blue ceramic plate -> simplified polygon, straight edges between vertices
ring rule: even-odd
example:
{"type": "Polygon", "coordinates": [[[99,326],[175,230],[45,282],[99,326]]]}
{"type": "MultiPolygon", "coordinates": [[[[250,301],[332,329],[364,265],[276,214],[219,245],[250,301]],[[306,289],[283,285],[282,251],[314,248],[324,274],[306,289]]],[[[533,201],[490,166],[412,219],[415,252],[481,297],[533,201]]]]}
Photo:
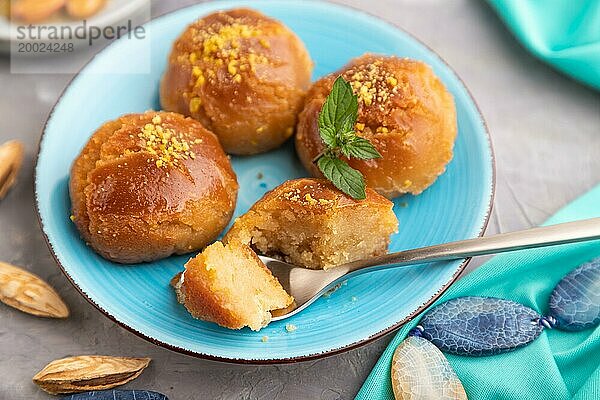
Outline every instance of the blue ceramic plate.
{"type": "MultiPolygon", "coordinates": [[[[274,323],[259,332],[227,330],[214,324],[195,320],[177,303],[169,282],[190,256],[181,256],[136,266],[124,266],[105,261],[84,244],[69,217],[68,177],[71,164],[90,136],[102,123],[127,113],[159,108],[158,87],[172,43],[187,25],[200,16],[215,10],[240,6],[251,6],[284,22],[300,36],[306,44],[316,65],[314,78],[338,69],[350,59],[365,52],[393,54],[421,60],[431,65],[455,97],[458,114],[459,133],[454,158],[445,174],[429,189],[418,197],[407,196],[396,199],[395,211],[400,221],[400,232],[392,238],[390,250],[394,251],[473,237],[482,234],[489,215],[494,187],[493,155],[483,119],[468,92],[456,75],[437,55],[408,34],[369,15],[328,3],[307,1],[231,2],[226,1],[196,5],[161,17],[148,24],[152,44],[151,73],[144,75],[100,74],[96,71],[117,70],[122,63],[144,63],[135,57],[139,44],[132,40],[119,40],[102,52],[73,80],[51,114],[42,138],[36,172],[36,197],[41,224],[55,258],[78,290],[102,312],[126,328],[159,345],[191,355],[233,362],[287,362],[320,357],[358,346],[396,328],[420,311],[437,297],[455,280],[465,264],[459,261],[439,263],[402,270],[378,272],[352,279],[329,297],[320,299],[306,310],[286,321],[274,323]],[[298,327],[294,333],[286,332],[285,323],[292,323],[298,327]],[[260,341],[266,334],[269,342],[260,341]]],[[[242,214],[268,190],[289,179],[307,175],[295,157],[292,144],[264,155],[231,159],[241,187],[236,215],[242,214]]]]}

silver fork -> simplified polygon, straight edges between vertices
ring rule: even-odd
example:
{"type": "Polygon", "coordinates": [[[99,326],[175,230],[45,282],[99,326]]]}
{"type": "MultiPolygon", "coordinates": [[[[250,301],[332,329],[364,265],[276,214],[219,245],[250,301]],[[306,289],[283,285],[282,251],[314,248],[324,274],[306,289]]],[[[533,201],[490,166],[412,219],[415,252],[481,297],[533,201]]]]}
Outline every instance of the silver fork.
{"type": "Polygon", "coordinates": [[[313,270],[300,267],[272,258],[260,255],[260,258],[282,285],[285,290],[294,297],[295,303],[286,309],[273,312],[273,320],[283,320],[301,311],[337,284],[351,277],[370,272],[438,261],[465,259],[475,256],[494,254],[518,250],[594,240],[600,238],[600,217],[579,221],[554,225],[454,242],[392,253],[377,257],[353,262],[326,270],[313,270]]]}

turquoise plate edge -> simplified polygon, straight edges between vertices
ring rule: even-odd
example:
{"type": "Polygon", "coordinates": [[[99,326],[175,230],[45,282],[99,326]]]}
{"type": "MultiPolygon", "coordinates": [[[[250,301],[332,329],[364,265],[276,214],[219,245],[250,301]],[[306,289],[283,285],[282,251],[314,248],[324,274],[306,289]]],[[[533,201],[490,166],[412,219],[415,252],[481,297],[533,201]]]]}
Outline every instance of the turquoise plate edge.
{"type": "MultiPolygon", "coordinates": [[[[127,43],[121,39],[98,54],[69,85],[52,112],[41,140],[36,169],[36,207],[44,235],[57,262],[77,289],[104,314],[129,330],[158,345],[190,355],[224,361],[247,363],[290,362],[322,357],[362,345],[396,328],[416,315],[443,292],[458,276],[467,263],[458,261],[432,264],[424,268],[372,274],[352,279],[328,298],[321,299],[307,310],[288,321],[299,328],[293,333],[286,332],[285,321],[274,323],[257,334],[248,330],[231,331],[190,318],[172,297],[157,302],[141,301],[136,293],[150,288],[165,292],[165,274],[170,275],[179,270],[188,257],[172,257],[161,262],[161,274],[150,264],[126,268],[106,262],[85,247],[68,219],[69,200],[67,193],[68,167],[93,130],[103,122],[126,112],[134,112],[157,107],[156,82],[140,92],[150,102],[139,104],[133,99],[123,99],[117,108],[86,118],[70,116],[74,123],[65,125],[65,107],[81,106],[74,89],[83,89],[100,64],[115,56],[129,56],[127,43]],[[73,142],[56,141],[57,130],[70,126],[81,131],[73,142]],[[373,276],[378,274],[381,281],[377,296],[372,295],[373,276]],[[388,298],[405,300],[404,307],[390,307],[388,298]],[[408,289],[425,281],[430,284],[420,293],[408,289]],[[158,319],[141,322],[139,310],[158,319]],[[72,154],[52,166],[57,153],[72,154]],[[144,276],[143,284],[131,287],[136,275],[144,276]],[[405,283],[403,288],[385,283],[400,279],[405,283]],[[119,279],[100,274],[118,270],[119,279]],[[96,284],[98,275],[106,280],[100,289],[96,284]],[[166,325],[152,325],[158,321],[168,321],[166,325]],[[137,308],[127,309],[126,304],[137,304],[137,308]],[[126,292],[112,302],[114,294],[126,292]],[[197,335],[185,336],[190,330],[197,335]],[[57,176],[52,176],[52,171],[57,168],[57,176]]],[[[390,250],[397,251],[406,248],[483,235],[491,211],[495,182],[493,151],[484,120],[465,86],[445,62],[429,49],[404,31],[362,12],[329,3],[312,1],[220,1],[185,8],[155,19],[150,23],[151,33],[162,33],[161,46],[153,39],[152,76],[160,75],[166,60],[165,50],[185,25],[196,17],[214,10],[242,6],[256,8],[285,22],[303,38],[316,63],[315,78],[340,67],[349,59],[367,50],[417,58],[429,63],[455,96],[459,119],[459,130],[455,158],[439,181],[419,197],[404,196],[395,200],[395,210],[401,222],[401,232],[393,238],[390,250]],[[356,43],[361,39],[347,30],[340,31],[353,38],[342,41],[331,16],[369,31],[368,39],[375,37],[383,43],[356,43]],[[413,228],[424,231],[423,217],[430,221],[449,221],[446,230],[433,224],[413,241],[405,233],[413,228]],[[323,51],[328,32],[330,41],[343,50],[335,52],[323,51]],[[432,208],[435,199],[448,207],[432,208]],[[179,29],[166,29],[175,23],[179,29]],[[477,166],[476,177],[470,170],[477,166]]],[[[242,213],[267,190],[287,179],[306,174],[294,157],[288,157],[294,146],[289,143],[281,149],[258,157],[232,159],[241,184],[237,215],[242,213]]],[[[143,76],[128,76],[138,86],[143,76]]],[[[90,105],[102,106],[100,99],[94,99],[90,105]]]]}

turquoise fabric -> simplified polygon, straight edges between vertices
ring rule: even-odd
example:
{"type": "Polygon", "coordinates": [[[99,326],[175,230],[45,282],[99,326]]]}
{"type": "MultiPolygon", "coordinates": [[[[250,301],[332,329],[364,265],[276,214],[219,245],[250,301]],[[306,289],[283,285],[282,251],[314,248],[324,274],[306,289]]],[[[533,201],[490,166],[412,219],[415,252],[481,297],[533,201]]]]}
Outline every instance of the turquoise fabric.
{"type": "Polygon", "coordinates": [[[568,75],[600,91],[600,1],[596,0],[488,0],[501,18],[522,44],[536,56],[568,75]]]}
{"type": "MultiPolygon", "coordinates": [[[[512,352],[486,357],[469,357],[446,355],[463,384],[469,399],[526,399],[531,400],[566,399],[595,400],[600,399],[600,327],[579,332],[566,332],[558,330],[546,330],[530,345],[512,352]]],[[[453,285],[435,304],[460,296],[491,296],[517,301],[542,313],[547,313],[549,295],[556,284],[569,272],[582,263],[600,255],[600,241],[579,244],[557,246],[552,248],[528,250],[498,255],[453,285]]],[[[403,327],[387,348],[366,381],[356,398],[368,400],[393,399],[390,377],[390,365],[394,350],[416,324],[418,320],[403,327]]],[[[549,225],[559,223],[600,216],[600,185],[560,211],[545,223],[549,225]]]]}

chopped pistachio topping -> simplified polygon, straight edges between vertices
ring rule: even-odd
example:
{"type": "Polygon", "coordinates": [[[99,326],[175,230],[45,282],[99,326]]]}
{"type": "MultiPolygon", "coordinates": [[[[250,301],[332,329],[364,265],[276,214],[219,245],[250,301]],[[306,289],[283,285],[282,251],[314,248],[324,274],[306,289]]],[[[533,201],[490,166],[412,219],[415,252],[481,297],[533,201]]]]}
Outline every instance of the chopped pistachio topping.
{"type": "Polygon", "coordinates": [[[190,102],[189,106],[190,112],[194,113],[198,112],[202,103],[201,99],[199,97],[195,97],[191,99],[190,102]]]}
{"type": "Polygon", "coordinates": [[[316,200],[308,193],[304,196],[305,198],[305,200],[309,203],[307,204],[313,205],[317,204],[317,200],[316,200]]]}
{"type": "Polygon", "coordinates": [[[217,75],[217,71],[224,69],[232,84],[240,84],[243,80],[243,72],[248,71],[255,72],[258,64],[269,64],[269,59],[263,53],[270,48],[271,44],[260,27],[246,23],[245,19],[227,16],[225,22],[217,23],[210,25],[201,25],[192,29],[193,41],[198,45],[197,50],[180,56],[180,63],[191,64],[191,90],[185,94],[189,100],[189,109],[191,113],[198,113],[202,104],[199,91],[207,82],[213,83],[216,78],[224,75],[217,75]]]}
{"type": "MultiPolygon", "coordinates": [[[[202,44],[199,51],[190,53],[187,57],[192,66],[200,59],[213,67],[226,66],[228,72],[234,82],[241,82],[242,78],[238,71],[254,70],[257,64],[263,64],[268,63],[268,59],[263,55],[257,53],[257,50],[270,48],[270,43],[265,37],[260,37],[264,33],[259,27],[246,24],[239,18],[231,18],[228,23],[203,27],[195,30],[194,41],[202,44]],[[257,42],[261,47],[254,46],[247,42],[247,50],[242,52],[241,41],[249,38],[258,38],[257,42]]],[[[206,73],[210,76],[215,76],[215,70],[211,68],[206,73]]],[[[201,76],[196,67],[193,71],[194,77],[201,76]]],[[[202,86],[203,82],[197,82],[196,86],[202,86]]]]}
{"type": "MultiPolygon", "coordinates": [[[[299,203],[305,206],[313,206],[317,205],[326,206],[334,203],[334,200],[321,198],[316,199],[309,193],[305,193],[303,197],[301,194],[301,189],[294,188],[287,191],[282,194],[283,198],[293,202],[299,203]]],[[[303,189],[312,189],[312,186],[308,186],[303,189]]]]}
{"type": "MultiPolygon", "coordinates": [[[[157,114],[152,118],[152,122],[145,125],[137,136],[144,141],[143,148],[152,155],[157,167],[162,168],[177,166],[180,160],[193,159],[197,156],[191,149],[190,142],[187,141],[181,133],[177,133],[172,129],[163,127],[161,117],[157,114]]],[[[202,142],[198,139],[192,142],[195,144],[202,142]]]]}
{"type": "Polygon", "coordinates": [[[358,96],[358,102],[368,106],[376,106],[384,111],[384,104],[393,96],[398,92],[398,80],[393,74],[385,69],[382,60],[378,60],[365,65],[361,65],[349,70],[346,74],[352,87],[354,94],[358,96]]]}

